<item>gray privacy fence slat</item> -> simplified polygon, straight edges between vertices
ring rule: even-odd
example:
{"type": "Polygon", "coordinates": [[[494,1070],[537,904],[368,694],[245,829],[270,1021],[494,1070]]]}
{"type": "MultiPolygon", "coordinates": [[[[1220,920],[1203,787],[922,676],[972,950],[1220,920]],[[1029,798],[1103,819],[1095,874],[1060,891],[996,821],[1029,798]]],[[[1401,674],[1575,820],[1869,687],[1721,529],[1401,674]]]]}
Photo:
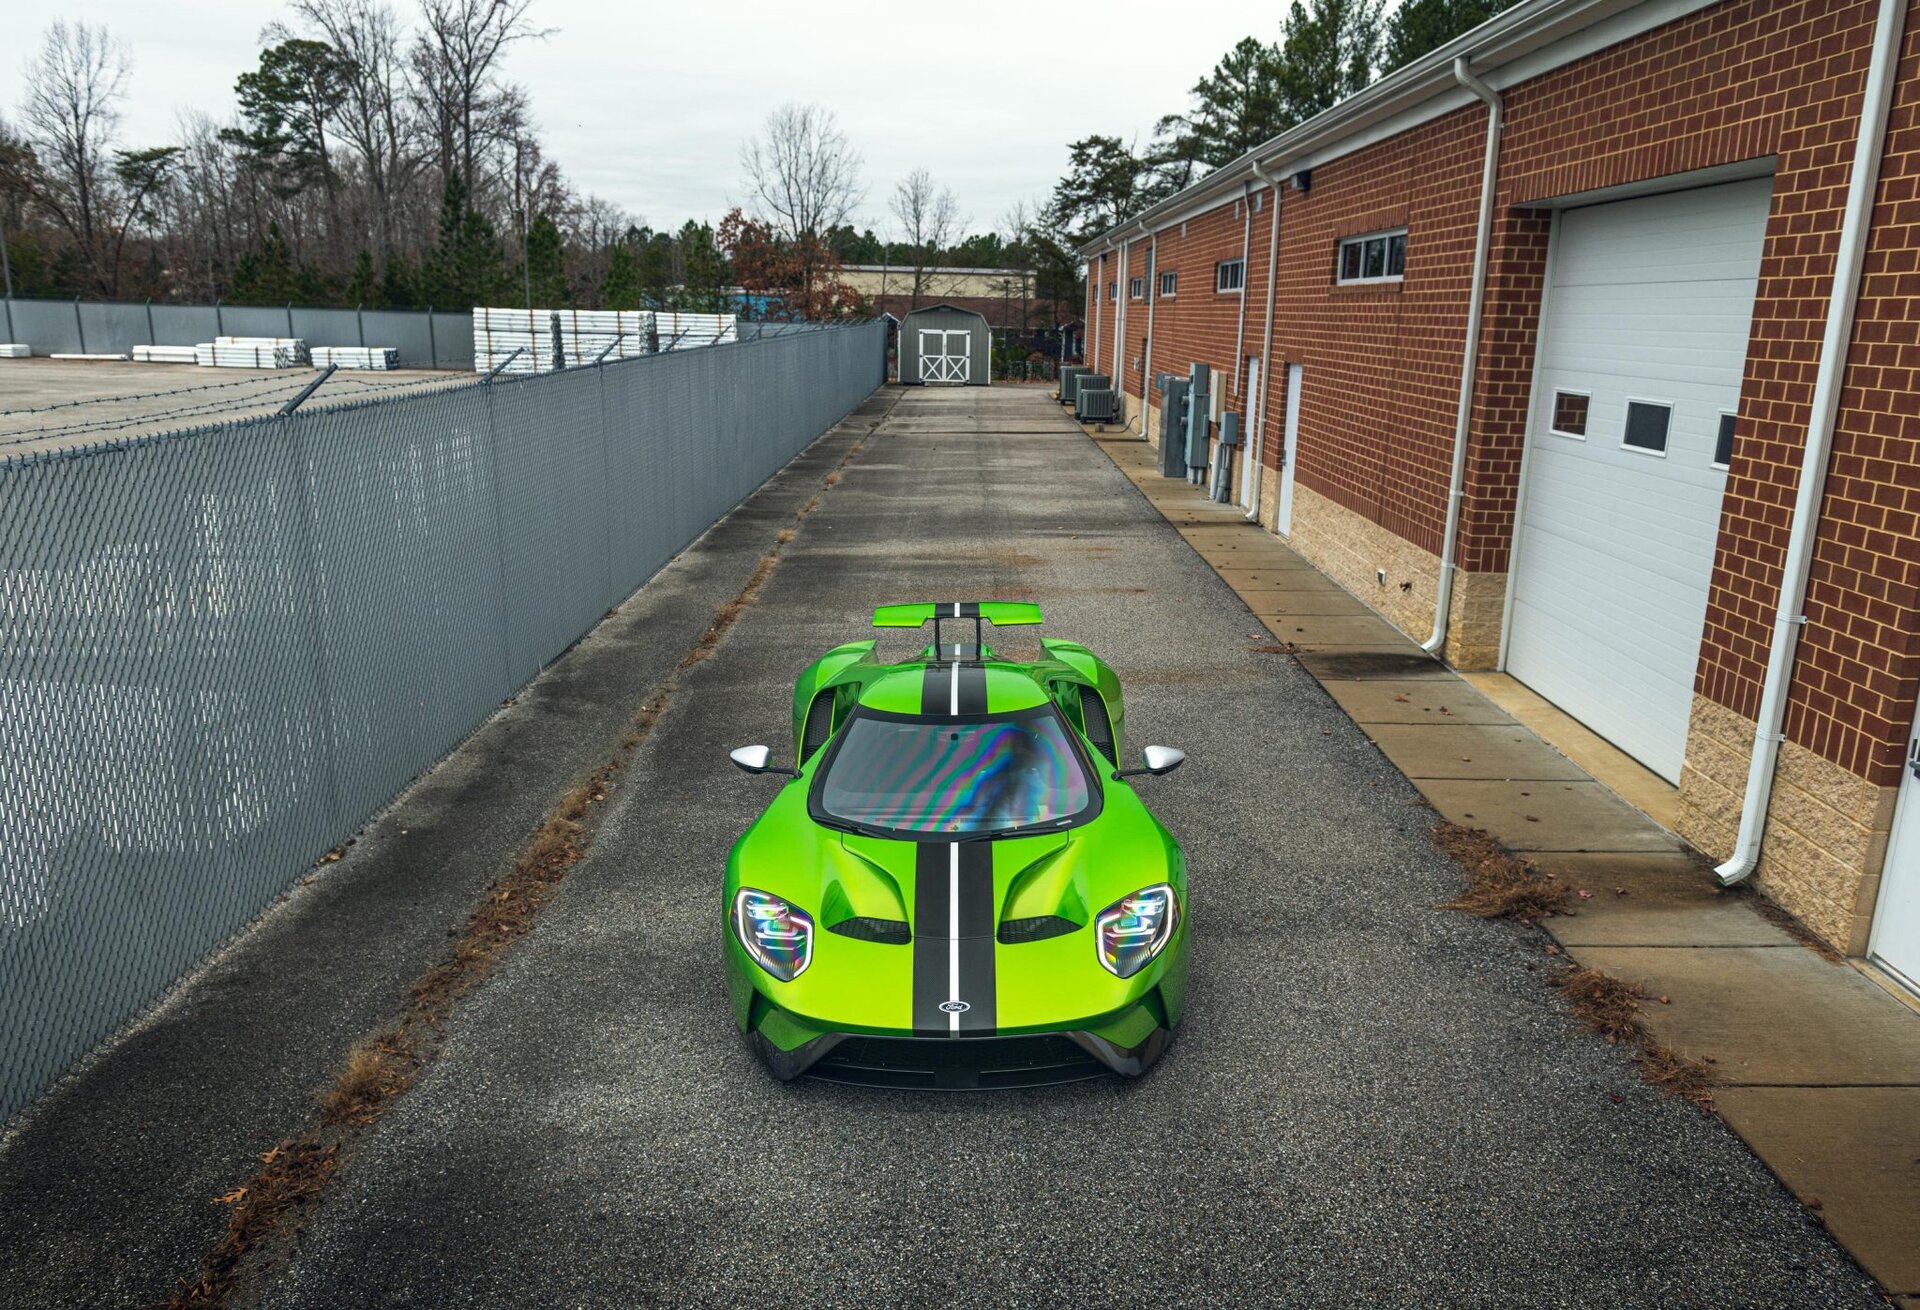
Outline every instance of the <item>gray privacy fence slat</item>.
{"type": "Polygon", "coordinates": [[[312,346],[372,346],[398,349],[401,367],[473,370],[472,315],[466,312],[244,306],[16,299],[5,301],[8,320],[0,320],[0,335],[5,335],[4,321],[12,322],[12,340],[29,345],[37,355],[69,353],[126,354],[136,345],[193,345],[213,340],[217,335],[298,336],[312,346]]]}
{"type": "Polygon", "coordinates": [[[496,707],[759,484],[866,398],[882,378],[884,329],[871,323],[757,340],[57,452],[0,459],[0,1123],[12,1118],[77,1059],[132,1019],[484,721],[496,707]]]}

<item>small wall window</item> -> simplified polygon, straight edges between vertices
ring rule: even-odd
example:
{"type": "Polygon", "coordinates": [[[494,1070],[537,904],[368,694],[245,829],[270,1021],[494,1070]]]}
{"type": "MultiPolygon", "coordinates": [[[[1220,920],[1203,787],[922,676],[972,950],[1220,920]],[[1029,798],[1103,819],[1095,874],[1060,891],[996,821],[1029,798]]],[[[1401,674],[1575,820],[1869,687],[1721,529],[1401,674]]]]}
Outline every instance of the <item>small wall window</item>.
{"type": "Polygon", "coordinates": [[[1161,272],[1159,280],[1159,296],[1163,298],[1175,297],[1177,281],[1177,272],[1172,270],[1161,272]]]}
{"type": "Polygon", "coordinates": [[[1144,297],[1145,278],[1141,276],[1135,276],[1130,279],[1130,299],[1139,300],[1144,297]]]}
{"type": "Polygon", "coordinates": [[[1551,429],[1556,434],[1584,439],[1586,435],[1590,403],[1590,397],[1582,392],[1556,391],[1554,396],[1551,429]]]}
{"type": "Polygon", "coordinates": [[[1117,281],[1109,281],[1107,289],[1109,302],[1117,300],[1117,281]]]}
{"type": "Polygon", "coordinates": [[[1407,235],[1405,228],[1394,231],[1368,234],[1343,239],[1338,248],[1336,269],[1337,281],[1344,284],[1398,281],[1404,277],[1407,235]]]}
{"type": "Polygon", "coordinates": [[[1733,412],[1721,412],[1719,419],[1713,462],[1716,467],[1724,469],[1730,467],[1737,419],[1733,412]]]}
{"type": "Polygon", "coordinates": [[[1672,409],[1666,403],[1628,400],[1623,446],[1663,456],[1667,449],[1672,409]]]}
{"type": "Polygon", "coordinates": [[[1223,293],[1239,292],[1243,289],[1245,277],[1245,262],[1243,258],[1219,262],[1216,266],[1216,291],[1223,293]]]}

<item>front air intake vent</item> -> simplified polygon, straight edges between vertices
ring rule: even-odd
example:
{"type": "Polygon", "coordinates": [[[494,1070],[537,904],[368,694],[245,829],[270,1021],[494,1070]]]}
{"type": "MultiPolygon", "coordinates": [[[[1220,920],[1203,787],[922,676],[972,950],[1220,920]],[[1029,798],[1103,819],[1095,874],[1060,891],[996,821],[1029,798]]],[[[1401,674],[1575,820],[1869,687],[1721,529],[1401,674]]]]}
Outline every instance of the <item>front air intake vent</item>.
{"type": "Polygon", "coordinates": [[[859,940],[894,945],[905,945],[911,942],[911,933],[908,922],[867,917],[846,919],[830,926],[830,931],[859,940]]]}
{"type": "Polygon", "coordinates": [[[999,942],[1005,946],[1049,939],[1077,931],[1082,926],[1067,918],[1049,915],[1020,919],[1013,919],[1002,922],[997,934],[999,942]]]}

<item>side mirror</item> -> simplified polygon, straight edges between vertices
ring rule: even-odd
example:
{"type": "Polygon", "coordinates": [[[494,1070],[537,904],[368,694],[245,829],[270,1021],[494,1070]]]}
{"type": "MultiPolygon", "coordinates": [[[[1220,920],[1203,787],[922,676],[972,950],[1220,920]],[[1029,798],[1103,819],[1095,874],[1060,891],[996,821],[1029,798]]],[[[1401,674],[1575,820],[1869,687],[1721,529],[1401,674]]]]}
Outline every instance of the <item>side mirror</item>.
{"type": "Polygon", "coordinates": [[[1146,774],[1161,776],[1171,772],[1185,762],[1187,757],[1183,751],[1176,748],[1157,745],[1149,745],[1143,749],[1144,767],[1117,771],[1114,775],[1116,779],[1146,774]]]}
{"type": "Polygon", "coordinates": [[[734,749],[728,755],[734,764],[746,772],[755,774],[774,773],[798,777],[797,771],[773,767],[770,763],[771,751],[767,745],[750,745],[734,749]]]}

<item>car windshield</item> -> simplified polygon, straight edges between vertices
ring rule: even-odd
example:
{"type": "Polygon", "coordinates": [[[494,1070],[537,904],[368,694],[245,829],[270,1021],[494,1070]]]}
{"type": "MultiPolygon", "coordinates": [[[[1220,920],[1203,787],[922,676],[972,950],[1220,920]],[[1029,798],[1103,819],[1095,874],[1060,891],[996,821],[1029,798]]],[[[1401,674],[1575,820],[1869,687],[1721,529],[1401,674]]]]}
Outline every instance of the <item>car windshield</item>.
{"type": "Polygon", "coordinates": [[[990,834],[1040,825],[1065,826],[1088,810],[1096,795],[1086,768],[1055,708],[1045,705],[1017,713],[960,721],[858,711],[832,753],[814,798],[827,819],[905,834],[990,834]]]}

